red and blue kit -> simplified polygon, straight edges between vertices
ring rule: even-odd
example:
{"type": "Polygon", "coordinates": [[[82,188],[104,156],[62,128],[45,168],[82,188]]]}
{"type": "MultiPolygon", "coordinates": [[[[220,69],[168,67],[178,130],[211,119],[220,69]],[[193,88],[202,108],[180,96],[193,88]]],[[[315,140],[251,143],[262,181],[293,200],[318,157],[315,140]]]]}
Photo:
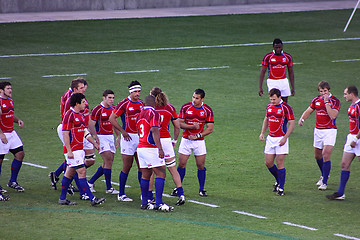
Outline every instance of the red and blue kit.
{"type": "MultiPolygon", "coordinates": [[[[316,126],[314,126],[318,129],[337,129],[336,123],[336,119],[332,120],[331,119],[326,110],[325,102],[324,101],[321,95],[319,95],[313,99],[310,105],[312,109],[316,110],[316,126]]],[[[332,109],[340,110],[340,103],[339,99],[330,94],[329,103],[328,103],[332,109]]]]}
{"type": "Polygon", "coordinates": [[[359,132],[360,126],[360,101],[359,99],[356,103],[351,105],[348,109],[349,124],[350,130],[350,134],[354,134],[355,135],[359,132]]]}
{"type": "Polygon", "coordinates": [[[2,132],[6,133],[10,133],[14,130],[13,126],[14,116],[14,104],[12,99],[10,98],[5,99],[0,97],[1,108],[0,125],[2,132]]]}
{"type": "Polygon", "coordinates": [[[159,127],[160,129],[160,113],[156,112],[154,108],[149,106],[145,106],[142,111],[138,114],[136,122],[136,126],[138,130],[139,137],[139,141],[138,148],[156,148],[156,147],[151,131],[150,132],[151,127],[159,127]]]}
{"type": "Polygon", "coordinates": [[[72,93],[72,91],[70,87],[61,97],[60,102],[60,106],[61,122],[62,122],[63,117],[67,110],[65,110],[65,105],[67,100],[71,97],[72,93]]]}
{"type": "Polygon", "coordinates": [[[139,99],[137,102],[132,102],[130,98],[131,97],[128,97],[118,103],[113,112],[117,117],[121,117],[122,122],[123,124],[123,128],[126,132],[131,133],[137,133],[136,124],[136,120],[144,105],[143,101],[139,99]]]}
{"type": "MultiPolygon", "coordinates": [[[[194,107],[192,102],[191,102],[184,104],[181,108],[178,116],[180,119],[184,119],[185,123],[190,125],[194,125],[194,123],[198,123],[199,125],[199,129],[184,129],[182,137],[188,139],[190,135],[195,135],[202,132],[204,127],[206,123],[214,123],[214,117],[212,109],[207,105],[204,103],[202,103],[202,106],[198,108],[194,107]]],[[[202,140],[205,138],[201,137],[196,140],[202,140]]]]}
{"type": "MultiPolygon", "coordinates": [[[[90,113],[89,115],[90,111],[89,110],[89,105],[86,99],[85,100],[85,109],[79,112],[84,115],[85,119],[85,125],[86,123],[85,127],[88,127],[89,120],[90,116],[89,117],[90,113]]],[[[69,97],[65,104],[65,109],[64,107],[65,114],[70,108],[70,99],[69,97]]]]}
{"type": "Polygon", "coordinates": [[[114,108],[111,106],[107,108],[105,107],[101,104],[98,104],[91,112],[90,118],[94,121],[96,122],[95,127],[97,134],[102,135],[112,135],[113,133],[113,127],[109,120],[109,118],[114,108]]]}
{"type": "MultiPolygon", "coordinates": [[[[69,131],[70,142],[70,146],[72,151],[81,150],[83,149],[84,127],[85,129],[85,118],[83,114],[81,113],[76,113],[72,108],[66,112],[63,119],[63,123],[62,130],[65,131],[69,131]]],[[[64,153],[67,153],[67,149],[64,145],[64,153]]]]}
{"type": "Polygon", "coordinates": [[[272,51],[264,56],[262,63],[262,67],[263,66],[268,68],[268,78],[271,79],[275,80],[284,79],[287,77],[286,72],[286,67],[292,67],[293,65],[293,61],[291,55],[285,52],[282,52],[281,55],[276,55],[274,51],[272,51]]]}
{"type": "Polygon", "coordinates": [[[278,105],[268,104],[266,114],[266,116],[268,119],[269,135],[273,137],[281,137],[285,135],[287,131],[287,124],[289,120],[294,120],[294,115],[291,106],[281,100],[280,104],[278,105]]]}
{"type": "Polygon", "coordinates": [[[155,110],[160,114],[161,118],[160,139],[161,138],[170,138],[171,136],[169,131],[169,127],[170,121],[178,119],[177,118],[177,114],[175,108],[170,104],[168,104],[168,105],[160,107],[155,107],[155,110]]]}

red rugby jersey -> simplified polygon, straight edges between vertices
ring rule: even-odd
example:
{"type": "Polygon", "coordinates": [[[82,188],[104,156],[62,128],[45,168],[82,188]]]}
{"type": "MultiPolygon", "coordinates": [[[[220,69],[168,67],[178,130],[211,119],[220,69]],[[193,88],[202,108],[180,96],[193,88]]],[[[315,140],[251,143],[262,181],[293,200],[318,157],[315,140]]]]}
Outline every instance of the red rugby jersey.
{"type": "Polygon", "coordinates": [[[161,121],[160,136],[162,138],[167,138],[171,137],[171,135],[169,131],[169,127],[170,121],[178,119],[177,118],[177,114],[175,108],[170,104],[168,104],[168,105],[160,107],[155,107],[155,110],[159,113],[161,117],[161,121]]]}
{"type": "Polygon", "coordinates": [[[291,55],[285,52],[282,52],[281,55],[275,55],[274,51],[271,52],[265,55],[262,61],[262,66],[267,67],[268,69],[268,78],[271,79],[276,80],[283,79],[287,77],[286,68],[288,67],[292,67],[293,65],[293,61],[291,55]]]}
{"type": "Polygon", "coordinates": [[[121,116],[121,121],[122,119],[123,126],[122,126],[125,131],[129,133],[137,133],[136,124],[136,120],[144,105],[142,100],[139,99],[137,102],[132,102],[130,96],[120,101],[117,105],[113,111],[114,114],[119,117],[121,116]]]}
{"type": "MultiPolygon", "coordinates": [[[[335,129],[337,128],[336,123],[336,119],[332,120],[331,119],[326,110],[325,102],[324,101],[321,95],[319,95],[313,99],[310,105],[312,109],[316,110],[316,128],[321,129],[335,129]]],[[[339,99],[330,94],[329,103],[332,109],[340,110],[340,103],[339,99]]]]}
{"type": "Polygon", "coordinates": [[[160,115],[159,113],[155,111],[155,109],[149,106],[144,106],[139,115],[138,113],[136,124],[138,131],[139,137],[139,141],[138,148],[156,148],[156,147],[151,131],[151,127],[159,127],[160,129],[160,115]]]}
{"type": "Polygon", "coordinates": [[[98,104],[91,112],[91,116],[90,114],[91,121],[92,120],[96,122],[95,127],[97,134],[104,135],[109,135],[113,134],[113,127],[109,119],[110,116],[113,111],[114,108],[111,106],[107,108],[105,108],[102,104],[98,104]]]}
{"type": "Polygon", "coordinates": [[[269,135],[273,137],[281,137],[285,135],[287,131],[287,124],[289,120],[294,120],[294,114],[292,109],[291,106],[281,100],[280,104],[278,105],[268,104],[267,107],[266,115],[268,119],[269,135]]]}
{"type": "MultiPolygon", "coordinates": [[[[203,102],[201,107],[197,108],[193,106],[192,102],[188,102],[190,103],[187,103],[182,106],[178,116],[179,118],[184,119],[186,124],[193,125],[196,121],[199,125],[199,129],[191,129],[193,130],[185,129],[183,131],[183,137],[188,139],[190,134],[191,135],[195,135],[202,132],[206,123],[214,123],[214,117],[212,109],[207,105],[203,102]]],[[[202,137],[197,140],[203,140],[204,138],[202,137]]]]}
{"type": "Polygon", "coordinates": [[[359,132],[360,126],[360,100],[359,100],[354,104],[350,105],[349,109],[348,107],[349,126],[349,130],[350,134],[355,134],[355,135],[359,132]]]}
{"type": "Polygon", "coordinates": [[[5,99],[0,97],[1,110],[0,121],[0,126],[1,130],[5,133],[9,133],[13,131],[14,130],[13,126],[14,116],[14,104],[12,99],[11,98],[7,98],[5,99]]]}
{"type": "MultiPolygon", "coordinates": [[[[65,131],[69,131],[70,143],[71,150],[74,151],[83,149],[84,128],[86,127],[85,124],[85,118],[83,114],[81,113],[76,113],[71,107],[65,114],[63,119],[63,123],[62,130],[65,131]]],[[[64,145],[64,153],[67,153],[67,149],[64,145]]]]}

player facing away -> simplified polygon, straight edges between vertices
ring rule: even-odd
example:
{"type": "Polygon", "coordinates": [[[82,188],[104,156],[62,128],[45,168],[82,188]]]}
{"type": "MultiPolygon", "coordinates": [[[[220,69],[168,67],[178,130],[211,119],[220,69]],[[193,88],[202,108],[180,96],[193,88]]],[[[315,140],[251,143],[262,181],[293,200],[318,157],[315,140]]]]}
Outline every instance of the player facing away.
{"type": "Polygon", "coordinates": [[[336,121],[337,116],[340,109],[340,101],[334,96],[330,93],[330,87],[329,83],[325,81],[318,82],[318,90],[320,95],[314,98],[311,103],[309,107],[304,111],[298,122],[298,126],[303,126],[305,120],[309,117],[312,112],[316,111],[316,125],[314,131],[314,142],[313,140],[314,154],[315,158],[322,174],[319,180],[316,184],[319,190],[327,190],[327,183],[331,168],[331,161],[330,159],[332,151],[336,141],[337,130],[336,121]]]}
{"type": "MultiPolygon", "coordinates": [[[[4,81],[0,83],[0,141],[0,176],[2,163],[4,159],[5,154],[11,152],[14,156],[11,167],[11,176],[7,186],[14,189],[18,192],[23,192],[26,190],[17,183],[17,178],[23,161],[24,155],[23,144],[20,138],[17,133],[14,129],[14,123],[17,123],[19,125],[20,129],[24,127],[24,122],[17,117],[14,113],[14,103],[12,99],[12,86],[10,82],[4,81]]],[[[5,201],[9,200],[9,196],[5,196],[1,194],[8,192],[0,186],[0,201],[5,201]]]]}
{"type": "Polygon", "coordinates": [[[262,61],[262,63],[259,80],[259,96],[263,96],[263,90],[262,86],[266,71],[268,69],[267,87],[269,92],[273,88],[280,89],[282,98],[286,103],[289,95],[293,96],[295,95],[294,78],[293,65],[293,61],[291,55],[283,51],[283,44],[280,39],[276,38],[273,42],[273,51],[265,55],[262,61]],[[288,70],[289,81],[286,72],[286,67],[288,70]],[[291,85],[291,89],[290,91],[289,80],[291,85]]]}
{"type": "Polygon", "coordinates": [[[139,99],[141,91],[141,84],[137,81],[133,81],[128,85],[129,92],[129,96],[118,103],[113,112],[110,116],[109,120],[114,127],[116,129],[121,132],[121,142],[120,140],[122,158],[123,164],[122,170],[119,176],[119,182],[120,184],[119,189],[118,200],[125,202],[134,201],[125,194],[125,187],[130,169],[131,169],[134,159],[135,158],[136,163],[138,167],[138,180],[140,185],[141,177],[141,172],[139,166],[138,158],[136,152],[139,141],[139,137],[137,133],[136,124],[136,119],[141,110],[143,106],[143,101],[139,99]],[[122,117],[121,118],[123,125],[121,127],[117,120],[118,117],[122,117]]]}
{"type": "Polygon", "coordinates": [[[214,117],[212,109],[208,105],[204,103],[205,92],[201,89],[196,89],[192,96],[192,101],[183,105],[179,113],[180,128],[183,129],[183,133],[178,152],[179,152],[179,159],[178,170],[182,183],[185,176],[186,170],[186,165],[191,153],[193,153],[195,157],[197,168],[197,174],[199,185],[199,195],[203,197],[207,197],[205,188],[206,170],[205,166],[206,148],[204,137],[212,133],[214,128],[214,117]]]}
{"type": "Polygon", "coordinates": [[[83,140],[85,136],[95,147],[95,148],[99,150],[99,146],[98,145],[91,136],[86,129],[86,121],[85,116],[81,113],[86,107],[86,103],[85,96],[81,93],[73,93],[70,98],[70,104],[71,108],[65,113],[63,120],[63,125],[64,153],[67,164],[67,167],[62,180],[62,184],[60,198],[58,202],[61,205],[76,205],[76,203],[71,201],[66,198],[67,190],[75,173],[77,173],[79,177],[80,186],[90,199],[92,207],[93,206],[101,204],[107,199],[103,198],[97,199],[91,192],[88,185],[86,177],[85,158],[85,152],[83,149],[84,145],[83,140]]]}
{"type": "MultiPolygon", "coordinates": [[[[174,106],[170,104],[167,96],[161,89],[157,87],[153,87],[151,91],[150,90],[150,95],[154,96],[156,104],[155,109],[161,116],[160,133],[160,140],[164,151],[165,157],[166,166],[172,176],[174,182],[176,186],[176,196],[178,196],[178,200],[175,205],[181,205],[185,203],[185,197],[182,185],[180,176],[176,168],[176,162],[174,148],[177,142],[178,137],[180,132],[180,124],[174,106]],[[174,130],[173,137],[175,138],[171,139],[171,135],[169,131],[169,126],[170,122],[172,123],[174,130]]],[[[151,200],[152,195],[152,191],[151,191],[153,183],[153,176],[150,181],[149,195],[151,200]]]]}
{"type": "Polygon", "coordinates": [[[268,169],[275,179],[273,191],[277,193],[277,195],[282,196],[284,195],[284,189],[286,174],[286,170],[284,164],[286,155],[289,153],[289,143],[288,139],[295,126],[294,115],[291,106],[289,105],[281,99],[281,93],[279,89],[274,88],[269,91],[270,102],[267,106],[266,113],[259,138],[260,141],[265,141],[265,137],[264,136],[267,129],[269,129],[269,133],[266,139],[265,149],[264,151],[265,155],[265,163],[268,169]],[[274,164],[275,158],[276,160],[276,164],[274,164]]]}
{"type": "Polygon", "coordinates": [[[120,136],[119,131],[115,130],[116,136],[116,146],[115,143],[113,133],[113,127],[109,120],[109,118],[114,108],[113,104],[114,100],[114,92],[111,90],[105,90],[103,93],[102,102],[98,105],[91,111],[89,123],[89,131],[99,145],[100,149],[99,153],[103,159],[103,164],[99,167],[97,171],[88,182],[91,191],[96,192],[94,188],[94,183],[97,179],[103,175],[105,176],[106,188],[106,193],[113,194],[118,194],[118,191],[112,187],[111,180],[112,168],[114,157],[115,152],[116,154],[116,149],[120,144],[120,136]]]}
{"type": "Polygon", "coordinates": [[[141,209],[154,209],[160,211],[168,212],[173,210],[173,207],[166,204],[162,201],[162,196],[165,182],[166,172],[164,153],[160,139],[160,133],[159,131],[161,118],[159,113],[155,111],[155,98],[150,95],[145,98],[145,105],[140,113],[137,117],[136,122],[139,137],[138,154],[140,168],[142,172],[141,185],[141,190],[142,202],[141,209]],[[148,196],[149,182],[153,171],[156,175],[155,183],[156,195],[156,202],[155,206],[148,202],[148,196]]]}
{"type": "Polygon", "coordinates": [[[344,97],[346,101],[352,103],[348,109],[349,125],[349,132],[346,142],[344,146],[342,159],[341,164],[341,168],[340,183],[337,192],[326,196],[330,200],[345,200],[345,188],[347,183],[350,176],[350,166],[356,155],[360,159],[360,140],[359,142],[360,134],[360,100],[358,96],[358,89],[354,86],[348,86],[344,91],[344,97]]]}

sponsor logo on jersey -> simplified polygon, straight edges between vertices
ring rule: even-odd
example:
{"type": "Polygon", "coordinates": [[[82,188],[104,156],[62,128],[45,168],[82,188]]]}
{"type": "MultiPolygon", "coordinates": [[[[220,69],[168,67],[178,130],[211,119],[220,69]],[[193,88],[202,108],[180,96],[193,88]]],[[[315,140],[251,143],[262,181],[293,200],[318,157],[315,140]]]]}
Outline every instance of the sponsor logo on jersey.
{"type": "Polygon", "coordinates": [[[277,114],[281,114],[282,110],[280,109],[278,109],[277,114]]]}
{"type": "Polygon", "coordinates": [[[106,117],[107,115],[107,113],[102,113],[102,116],[106,117]]]}
{"type": "Polygon", "coordinates": [[[129,107],[129,111],[134,111],[134,108],[133,107],[129,107]]]}
{"type": "Polygon", "coordinates": [[[200,116],[204,116],[205,114],[205,112],[203,110],[201,113],[200,111],[200,116]]]}
{"type": "Polygon", "coordinates": [[[187,111],[187,114],[192,115],[193,113],[193,111],[187,111]]]}

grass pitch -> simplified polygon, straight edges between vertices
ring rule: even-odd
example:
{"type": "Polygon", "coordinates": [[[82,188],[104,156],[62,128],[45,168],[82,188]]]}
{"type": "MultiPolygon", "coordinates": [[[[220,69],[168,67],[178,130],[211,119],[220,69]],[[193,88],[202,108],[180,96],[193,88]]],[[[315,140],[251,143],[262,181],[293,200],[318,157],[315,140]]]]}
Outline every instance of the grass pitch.
{"type": "MultiPolygon", "coordinates": [[[[26,123],[23,130],[16,129],[23,141],[26,155],[24,161],[49,167],[45,169],[23,165],[17,181],[26,188],[25,193],[15,193],[9,189],[11,201],[0,203],[1,239],[117,239],[121,238],[147,239],[340,239],[335,233],[360,238],[359,221],[360,194],[358,184],[360,172],[358,160],[353,161],[350,179],[346,189],[346,200],[342,202],[329,202],[324,196],[338,189],[342,149],[348,129],[347,110],[349,104],[342,99],[343,89],[350,84],[359,85],[359,61],[331,62],[335,60],[359,59],[360,40],[344,40],[343,38],[360,38],[360,24],[356,14],[346,33],[341,32],[351,11],[333,11],[193,17],[26,23],[0,24],[0,78],[11,78],[16,115],[26,123]],[[139,80],[143,86],[143,98],[153,86],[159,86],[165,91],[178,112],[182,104],[191,100],[192,92],[195,88],[203,88],[206,92],[205,102],[211,106],[215,115],[215,131],[206,138],[208,153],[206,162],[208,198],[199,198],[195,164],[192,156],[189,160],[183,186],[188,199],[220,206],[215,208],[188,202],[167,214],[141,210],[136,169],[131,170],[128,182],[127,194],[135,200],[131,203],[118,203],[115,196],[107,196],[106,204],[92,208],[88,202],[80,202],[77,195],[69,198],[78,201],[78,206],[58,206],[57,202],[60,192],[51,190],[48,172],[56,169],[63,159],[62,149],[55,130],[59,122],[59,98],[74,77],[62,76],[45,78],[46,75],[64,75],[84,73],[89,85],[86,95],[91,108],[100,102],[103,89],[114,89],[117,102],[127,96],[127,86],[131,80],[139,80]],[[286,161],[287,174],[284,198],[271,193],[273,178],[264,165],[263,144],[258,139],[268,99],[257,95],[261,60],[264,54],[272,50],[271,42],[277,36],[284,41],[284,50],[292,55],[294,60],[296,95],[288,99],[297,120],[317,94],[316,84],[323,79],[330,83],[332,93],[343,102],[337,121],[339,127],[337,141],[332,157],[332,169],[327,192],[318,191],[315,184],[320,174],[313,156],[312,144],[314,116],[310,117],[302,128],[296,127],[290,138],[290,153],[286,161]],[[69,55],[19,56],[3,57],[13,55],[40,54],[46,53],[78,53],[69,55]],[[266,217],[261,219],[232,212],[242,211],[266,217]],[[283,221],[315,228],[311,230],[283,224],[283,221]],[[113,72],[139,71],[160,70],[156,72],[117,74],[113,72]],[[223,67],[228,68],[188,71],[188,68],[223,67]],[[114,53],[82,53],[111,50],[123,51],[114,53]],[[301,40],[328,39],[320,42],[301,42],[301,40]],[[218,46],[209,48],[181,48],[197,46],[218,46]],[[251,45],[228,47],[219,45],[247,44],[251,45]],[[139,49],[153,49],[153,51],[134,51],[139,49]]],[[[4,161],[0,181],[4,188],[10,176],[10,161],[4,161]]],[[[116,153],[113,171],[113,181],[117,182],[121,166],[120,154],[116,153]]],[[[99,180],[96,184],[97,196],[105,196],[105,184],[99,180]]],[[[90,177],[102,161],[99,155],[95,166],[87,170],[90,177]]],[[[172,179],[167,178],[165,192],[170,193],[173,187],[172,179]]],[[[165,202],[175,205],[176,199],[164,197],[165,202]]]]}

